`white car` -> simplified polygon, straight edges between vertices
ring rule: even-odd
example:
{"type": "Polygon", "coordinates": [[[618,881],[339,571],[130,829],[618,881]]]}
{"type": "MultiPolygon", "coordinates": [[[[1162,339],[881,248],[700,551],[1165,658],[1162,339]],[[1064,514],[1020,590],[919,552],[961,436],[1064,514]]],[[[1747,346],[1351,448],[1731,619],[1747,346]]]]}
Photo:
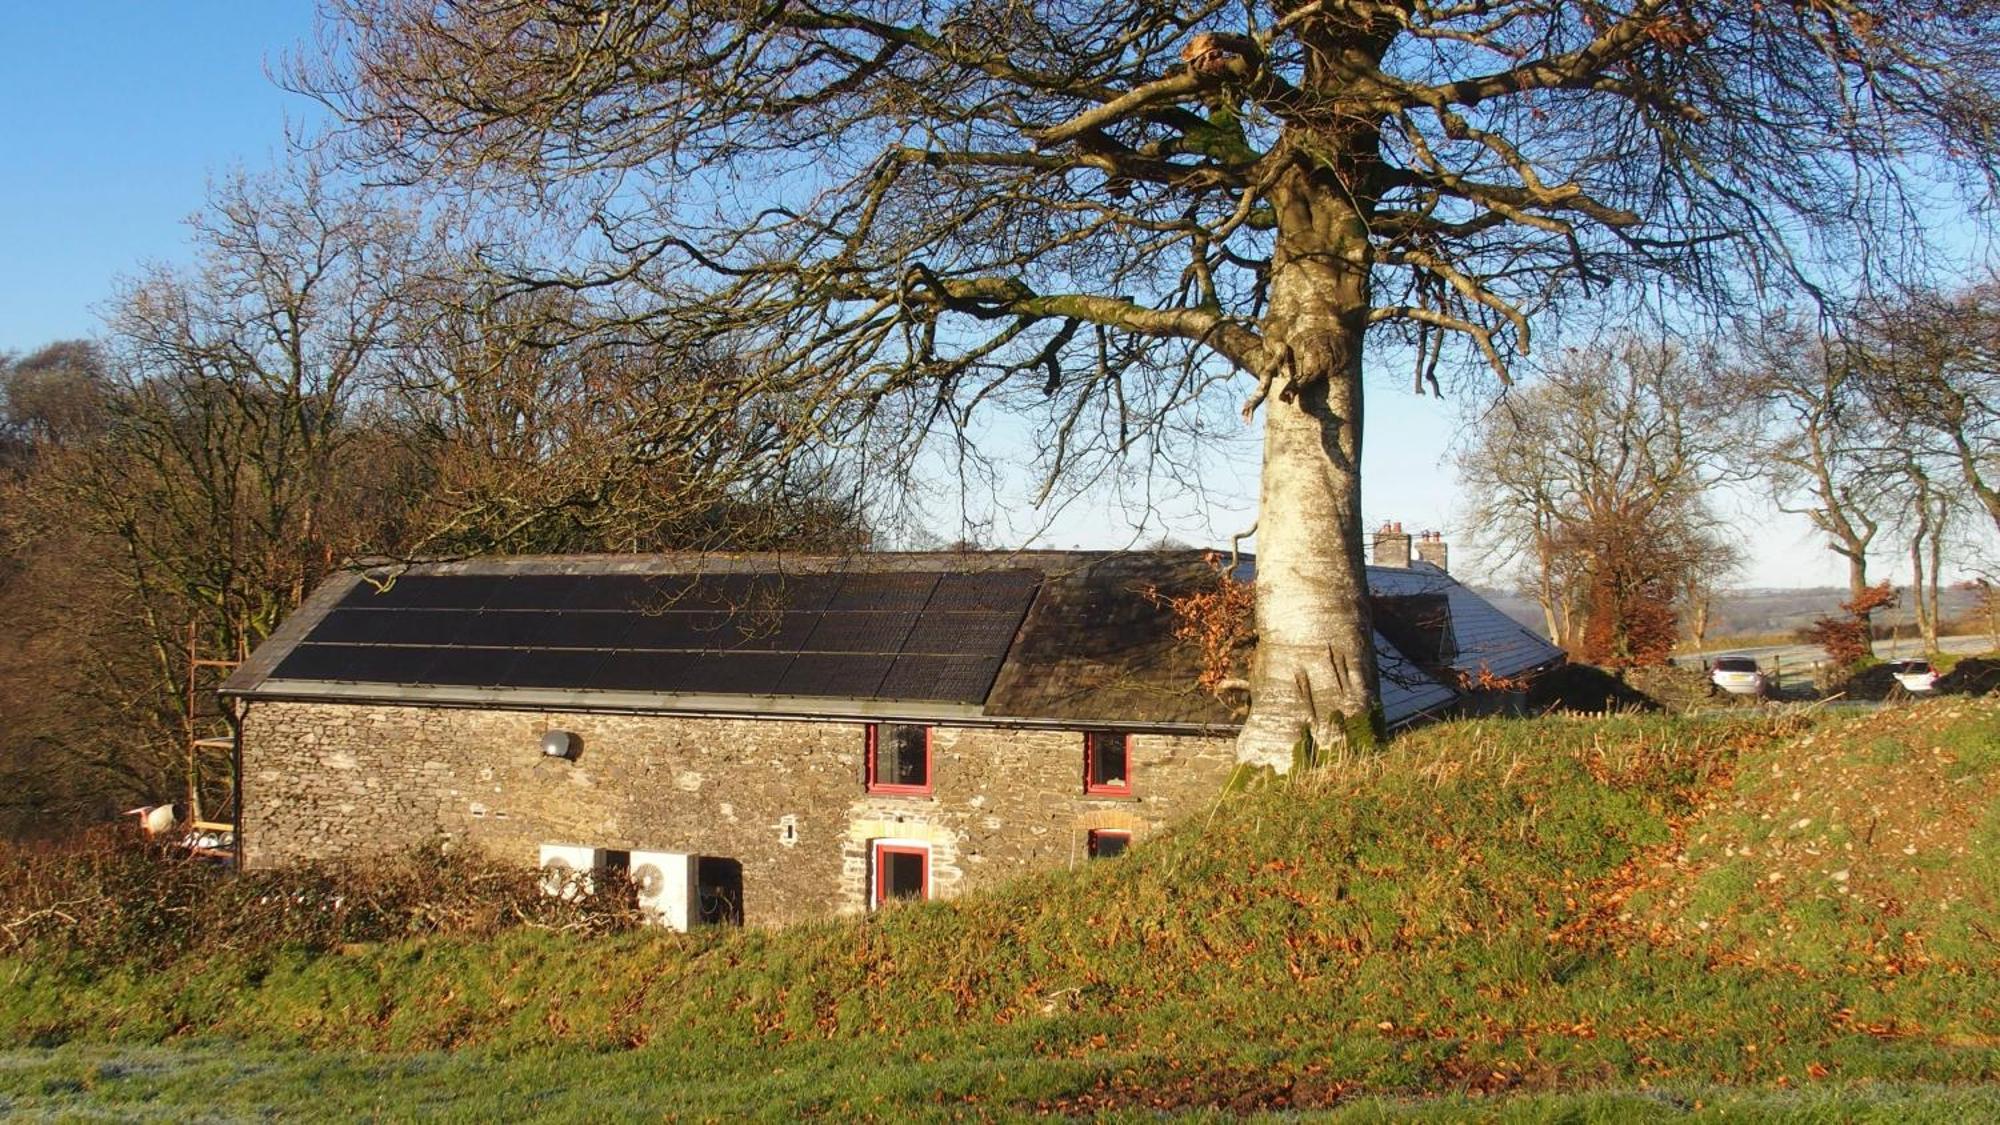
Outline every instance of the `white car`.
{"type": "Polygon", "coordinates": [[[1891,674],[1904,690],[1914,693],[1928,693],[1934,690],[1939,677],[1929,661],[1922,659],[1894,661],[1889,666],[1891,674]]]}
{"type": "Polygon", "coordinates": [[[1762,696],[1766,690],[1766,679],[1754,658],[1744,655],[1728,655],[1717,658],[1711,667],[1710,674],[1711,683],[1716,688],[1732,694],[1762,696]]]}

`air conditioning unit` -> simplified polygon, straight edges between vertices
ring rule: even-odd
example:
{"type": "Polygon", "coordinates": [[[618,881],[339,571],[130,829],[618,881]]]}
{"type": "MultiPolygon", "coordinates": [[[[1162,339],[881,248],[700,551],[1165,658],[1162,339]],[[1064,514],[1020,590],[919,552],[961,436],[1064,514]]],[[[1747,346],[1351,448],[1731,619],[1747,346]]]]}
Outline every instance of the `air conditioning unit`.
{"type": "Polygon", "coordinates": [[[636,890],[639,909],[649,923],[685,932],[701,917],[697,898],[696,857],[685,854],[634,850],[630,854],[629,876],[636,890]]]}
{"type": "Polygon", "coordinates": [[[542,873],[541,886],[544,893],[570,901],[595,891],[595,873],[602,865],[601,850],[587,846],[544,844],[540,846],[538,866],[542,873]]]}

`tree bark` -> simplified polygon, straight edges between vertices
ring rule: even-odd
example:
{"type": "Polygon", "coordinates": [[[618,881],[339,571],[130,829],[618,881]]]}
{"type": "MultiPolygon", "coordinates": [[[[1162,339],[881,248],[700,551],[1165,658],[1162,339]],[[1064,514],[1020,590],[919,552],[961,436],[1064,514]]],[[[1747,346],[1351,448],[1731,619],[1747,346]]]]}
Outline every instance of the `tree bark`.
{"type": "Polygon", "coordinates": [[[1539,599],[1540,605],[1544,618],[1545,630],[1551,642],[1558,645],[1562,644],[1563,632],[1558,620],[1553,596],[1545,592],[1539,599]]]}
{"type": "Polygon", "coordinates": [[[1909,548],[1912,568],[1912,587],[1915,624],[1926,653],[1937,652],[1937,625],[1932,604],[1926,600],[1926,569],[1923,557],[1923,539],[1921,535],[1913,538],[1909,548]]]}
{"type": "Polygon", "coordinates": [[[1280,392],[1265,402],[1265,439],[1257,545],[1256,600],[1257,647],[1251,670],[1251,710],[1237,742],[1240,762],[1289,770],[1307,733],[1316,748],[1373,741],[1381,735],[1381,719],[1366,582],[1360,488],[1363,340],[1369,300],[1369,243],[1362,217],[1326,171],[1301,167],[1289,172],[1275,196],[1279,221],[1266,332],[1278,356],[1280,392]]]}
{"type": "MultiPolygon", "coordinates": [[[[1869,588],[1865,553],[1844,551],[1849,561],[1850,604],[1861,604],[1869,588]]],[[[1872,628],[1872,611],[1856,614],[1862,626],[1862,641],[1866,655],[1874,655],[1872,628]]]]}

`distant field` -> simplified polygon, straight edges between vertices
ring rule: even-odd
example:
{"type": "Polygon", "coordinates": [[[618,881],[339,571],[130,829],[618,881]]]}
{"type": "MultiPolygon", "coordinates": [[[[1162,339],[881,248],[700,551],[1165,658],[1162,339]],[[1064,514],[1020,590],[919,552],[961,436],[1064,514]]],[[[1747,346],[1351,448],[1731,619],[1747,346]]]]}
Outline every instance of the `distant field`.
{"type": "Polygon", "coordinates": [[[1022,880],[998,893],[772,933],[632,934],[589,941],[522,929],[491,939],[391,943],[314,956],[275,947],[155,966],[87,964],[51,953],[0,961],[0,1113],[57,1117],[494,1117],[1144,1115],[1164,1110],[1308,1112],[1338,1120],[1671,1120],[1701,1108],[1704,1119],[1954,1121],[2000,1116],[2000,702],[1954,698],[1863,714],[1458,722],[1400,740],[1380,757],[1220,802],[1214,815],[1109,862],[1022,880]]]}
{"type": "MultiPolygon", "coordinates": [[[[1839,614],[1839,604],[1849,597],[1845,588],[1816,588],[1735,590],[1716,595],[1708,637],[1708,647],[1754,647],[1792,643],[1798,631],[1809,626],[1815,618],[1839,614]]],[[[1484,589],[1480,592],[1518,622],[1540,634],[1545,632],[1541,610],[1533,600],[1511,592],[1484,589]]],[[[1945,624],[1963,623],[1966,631],[1976,631],[1977,622],[1963,621],[1971,615],[1975,601],[1968,591],[1944,588],[1940,592],[1945,624]]],[[[1907,607],[1878,615],[1879,624],[1900,630],[1902,636],[1916,636],[1914,621],[1907,607]]]]}

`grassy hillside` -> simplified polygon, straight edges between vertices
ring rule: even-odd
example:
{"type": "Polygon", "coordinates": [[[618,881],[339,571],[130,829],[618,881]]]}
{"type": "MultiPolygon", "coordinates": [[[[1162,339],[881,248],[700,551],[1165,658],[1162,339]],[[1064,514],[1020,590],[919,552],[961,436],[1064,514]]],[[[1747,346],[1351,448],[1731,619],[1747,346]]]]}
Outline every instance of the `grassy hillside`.
{"type": "Polygon", "coordinates": [[[1001,893],[772,933],[574,938],[524,928],[486,939],[429,939],[310,954],[281,948],[109,966],[45,950],[0,965],[0,1110],[455,1115],[990,1113],[1328,1108],[1367,1119],[1481,1109],[1519,1118],[1673,1116],[1693,1107],[1814,1118],[2000,1115],[2000,906],[2000,706],[1952,699],[1863,717],[1566,720],[1460,723],[1404,739],[1379,758],[1217,804],[1214,814],[1116,860],[1021,881],[1001,893]]]}

